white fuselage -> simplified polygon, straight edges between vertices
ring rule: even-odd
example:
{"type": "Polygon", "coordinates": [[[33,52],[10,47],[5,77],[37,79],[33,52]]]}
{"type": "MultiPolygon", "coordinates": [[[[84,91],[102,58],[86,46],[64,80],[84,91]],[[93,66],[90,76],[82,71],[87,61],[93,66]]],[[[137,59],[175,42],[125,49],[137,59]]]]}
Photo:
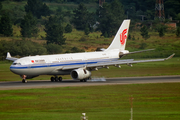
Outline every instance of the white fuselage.
{"type": "MultiPolygon", "coordinates": [[[[91,77],[91,73],[90,71],[99,69],[100,68],[108,68],[107,65],[112,65],[119,66],[119,64],[127,64],[125,63],[130,61],[120,61],[117,59],[130,52],[126,50],[125,49],[126,41],[127,39],[130,22],[130,20],[124,20],[121,25],[109,47],[103,51],[99,52],[93,52],[77,53],[65,54],[49,55],[35,56],[31,56],[20,58],[21,59],[11,57],[10,53],[7,53],[7,57],[6,59],[14,61],[14,63],[10,66],[10,70],[14,73],[22,76],[24,82],[25,79],[31,78],[35,77],[39,75],[54,75],[56,80],[57,76],[58,77],[57,75],[63,75],[70,74],[73,79],[83,80],[85,81],[91,77]]],[[[51,81],[54,81],[54,78],[51,77],[51,81]]]]}
{"type": "Polygon", "coordinates": [[[14,63],[10,66],[10,70],[14,73],[20,75],[36,76],[41,75],[59,75],[70,74],[71,70],[70,69],[64,70],[64,68],[69,67],[75,66],[84,67],[88,64],[98,63],[106,61],[110,61],[119,59],[119,51],[117,48],[116,50],[112,50],[107,52],[90,52],[80,53],[62,54],[50,55],[34,56],[30,56],[21,58],[13,62],[14,63]]]}

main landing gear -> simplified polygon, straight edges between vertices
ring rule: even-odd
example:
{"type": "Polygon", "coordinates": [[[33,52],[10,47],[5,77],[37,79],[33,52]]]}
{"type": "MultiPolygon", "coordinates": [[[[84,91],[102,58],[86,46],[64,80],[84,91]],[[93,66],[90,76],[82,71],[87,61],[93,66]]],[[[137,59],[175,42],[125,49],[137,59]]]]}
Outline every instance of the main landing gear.
{"type": "Polygon", "coordinates": [[[80,82],[87,82],[87,80],[91,80],[91,77],[88,78],[80,80],[80,82]]]}
{"type": "Polygon", "coordinates": [[[61,82],[62,81],[62,77],[60,77],[54,76],[56,77],[51,77],[51,82],[55,82],[53,81],[58,82],[58,81],[61,82]]]}
{"type": "Polygon", "coordinates": [[[87,79],[82,79],[84,80],[80,80],[80,82],[87,82],[87,79]]]}

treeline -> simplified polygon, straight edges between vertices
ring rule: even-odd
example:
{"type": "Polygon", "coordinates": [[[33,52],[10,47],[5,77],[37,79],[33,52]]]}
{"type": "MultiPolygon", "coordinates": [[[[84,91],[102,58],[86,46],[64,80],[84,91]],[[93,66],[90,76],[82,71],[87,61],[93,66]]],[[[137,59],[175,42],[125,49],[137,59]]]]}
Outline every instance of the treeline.
{"type": "MultiPolygon", "coordinates": [[[[39,55],[52,54],[63,53],[63,49],[62,48],[62,47],[56,44],[51,44],[53,43],[41,45],[39,43],[33,42],[29,40],[16,40],[8,41],[2,40],[0,43],[0,60],[4,60],[6,56],[7,52],[10,52],[12,56],[18,56],[16,57],[21,56],[21,57],[24,56],[35,55],[39,55]],[[3,56],[5,57],[2,57],[3,56]]],[[[83,52],[84,52],[84,51],[76,47],[72,47],[72,48],[66,51],[64,51],[66,53],[83,52]]]]}
{"type": "MultiPolygon", "coordinates": [[[[72,26],[72,25],[78,30],[83,30],[87,36],[90,32],[93,32],[97,27],[97,30],[101,31],[103,36],[108,37],[112,37],[110,36],[114,35],[122,21],[125,17],[124,13],[123,6],[118,0],[115,0],[109,4],[108,3],[104,3],[103,7],[98,8],[96,13],[89,12],[86,7],[83,3],[80,3],[77,8],[73,10],[71,16],[68,15],[67,12],[62,11],[58,9],[55,13],[56,14],[51,14],[50,15],[51,11],[47,5],[40,0],[28,0],[26,5],[24,6],[25,10],[25,15],[16,22],[14,20],[14,24],[19,25],[21,28],[21,36],[27,38],[36,37],[38,33],[38,29],[37,26],[40,25],[44,25],[45,27],[46,36],[47,44],[52,43],[59,44],[57,45],[62,45],[65,43],[65,39],[63,35],[64,32],[71,32],[72,26]],[[66,20],[63,18],[68,18],[68,21],[64,21],[66,20]],[[100,24],[95,24],[97,20],[100,24]]],[[[5,30],[0,33],[4,35],[5,36],[12,36],[12,30],[11,25],[12,27],[13,22],[10,21],[11,17],[11,16],[8,12],[4,12],[1,18],[0,23],[3,23],[2,29],[5,29],[5,30]],[[7,30],[6,26],[10,26],[7,28],[10,30],[7,30]],[[4,33],[8,31],[9,33],[8,34],[4,33]]]]}
{"type": "MultiPolygon", "coordinates": [[[[68,2],[74,3],[78,3],[76,4],[83,3],[99,3],[99,0],[40,0],[44,2],[49,2],[62,3],[70,3],[68,2]]],[[[13,1],[17,2],[28,1],[26,0],[0,0],[0,2],[3,1],[13,1]]],[[[112,0],[109,0],[110,1],[112,0]]],[[[108,0],[107,0],[107,1],[108,1],[108,0]]]]}
{"type": "MultiPolygon", "coordinates": [[[[38,46],[38,44],[29,41],[26,43],[25,40],[20,41],[6,42],[5,41],[1,42],[1,55],[5,55],[7,51],[11,51],[13,55],[31,55],[38,54],[38,49],[40,54],[56,53],[60,53],[61,46],[65,44],[66,38],[64,37],[64,33],[71,33],[73,28],[79,30],[84,31],[84,34],[88,36],[89,33],[95,31],[101,31],[103,37],[111,37],[115,34],[123,20],[127,18],[131,20],[131,31],[135,26],[136,22],[141,22],[141,33],[142,37],[146,40],[150,37],[148,34],[149,26],[145,27],[146,23],[141,21],[140,15],[144,15],[146,20],[150,21],[155,25],[151,28],[158,32],[159,32],[159,36],[162,37],[167,29],[167,27],[162,24],[159,24],[160,21],[154,21],[155,9],[155,0],[107,0],[102,6],[98,6],[98,0],[35,0],[8,0],[8,2],[13,1],[19,2],[26,1],[28,2],[22,7],[16,7],[9,9],[4,9],[1,2],[7,0],[0,0],[0,36],[6,37],[13,36],[13,32],[12,25],[18,26],[21,28],[20,32],[23,39],[35,37],[36,39],[39,35],[39,28],[43,28],[46,33],[45,37],[41,38],[47,40],[47,44],[38,46]],[[76,8],[68,10],[69,9],[65,9],[61,6],[55,9],[51,9],[48,5],[49,2],[60,3],[73,3],[78,4],[76,8]],[[87,8],[87,4],[84,3],[95,3],[97,4],[95,12],[90,12],[87,8]],[[31,44],[28,46],[31,48],[25,47],[27,48],[19,47],[24,44],[31,44]],[[31,53],[27,50],[31,50],[34,49],[31,53]],[[8,48],[9,46],[13,47],[8,48]],[[12,45],[13,42],[14,47],[12,45]]],[[[166,18],[171,17],[176,20],[180,20],[180,0],[164,0],[166,18]]],[[[82,51],[76,48],[71,48],[73,49],[65,52],[82,51]]],[[[176,32],[177,36],[180,36],[180,28],[178,27],[176,32]]]]}
{"type": "MultiPolygon", "coordinates": [[[[133,18],[140,18],[140,15],[146,15],[145,19],[154,19],[155,11],[155,4],[156,0],[118,0],[123,4],[125,13],[128,17],[132,19],[133,18]]],[[[180,1],[178,0],[164,0],[164,4],[165,16],[167,18],[172,17],[176,19],[178,18],[176,17],[180,17],[180,15],[178,15],[180,12],[180,1]]],[[[99,0],[41,0],[44,2],[65,3],[73,3],[77,4],[82,3],[99,3],[99,0]]],[[[9,0],[11,1],[15,1],[19,2],[26,1],[28,0],[9,0]]],[[[115,0],[105,0],[106,3],[110,3],[114,1],[115,0]]],[[[5,0],[0,0],[1,1],[7,1],[5,0]]]]}
{"type": "MultiPolygon", "coordinates": [[[[60,6],[55,10],[50,9],[46,2],[59,2],[56,0],[27,0],[27,4],[24,7],[24,9],[20,9],[17,7],[15,7],[10,10],[4,10],[2,5],[0,2],[0,9],[1,21],[0,21],[2,25],[0,27],[7,30],[0,31],[0,34],[3,34],[5,36],[12,36],[12,27],[11,29],[12,24],[16,25],[21,27],[21,33],[22,37],[38,37],[38,30],[37,26],[45,26],[46,36],[46,40],[54,38],[53,42],[60,45],[64,44],[65,38],[63,38],[63,32],[70,32],[73,26],[78,30],[83,30],[85,33],[87,35],[96,29],[102,32],[102,36],[109,37],[116,34],[115,33],[117,30],[123,19],[131,19],[131,26],[134,26],[136,22],[142,22],[141,18],[143,15],[145,20],[151,20],[151,23],[159,24],[154,20],[155,16],[155,0],[114,0],[108,0],[101,6],[96,8],[95,12],[90,12],[87,8],[84,3],[88,2],[85,0],[59,0],[62,2],[67,3],[71,2],[76,3],[80,3],[77,8],[69,10],[65,10],[60,6]],[[58,39],[61,38],[62,42],[57,42],[55,37],[49,37],[55,32],[61,34],[58,36],[55,34],[58,39]],[[53,26],[56,29],[52,29],[53,26]]],[[[164,0],[166,18],[172,17],[176,20],[180,20],[180,0],[164,0]]],[[[89,4],[90,3],[98,2],[98,0],[88,0],[89,4]]],[[[25,0],[10,0],[20,2],[25,0]]],[[[48,43],[52,43],[49,40],[48,43]]],[[[168,22],[168,20],[164,22],[168,22]]],[[[2,0],[0,1],[6,1],[2,0]]]]}

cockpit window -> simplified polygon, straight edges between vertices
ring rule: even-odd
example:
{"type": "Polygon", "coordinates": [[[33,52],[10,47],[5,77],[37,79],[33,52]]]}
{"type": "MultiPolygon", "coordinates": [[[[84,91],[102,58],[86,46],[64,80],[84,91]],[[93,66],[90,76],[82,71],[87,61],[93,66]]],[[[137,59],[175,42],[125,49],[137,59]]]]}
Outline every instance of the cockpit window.
{"type": "Polygon", "coordinates": [[[13,63],[13,65],[21,65],[21,63],[13,63]]]}

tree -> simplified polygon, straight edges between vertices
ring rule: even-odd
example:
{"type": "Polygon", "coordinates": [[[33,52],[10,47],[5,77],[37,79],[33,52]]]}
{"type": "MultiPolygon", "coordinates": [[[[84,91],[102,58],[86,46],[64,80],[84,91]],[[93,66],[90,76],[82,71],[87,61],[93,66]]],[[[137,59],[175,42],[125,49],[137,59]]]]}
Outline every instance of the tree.
{"type": "Polygon", "coordinates": [[[71,33],[72,31],[72,26],[69,24],[67,24],[65,28],[65,32],[67,33],[71,33]]]}
{"type": "Polygon", "coordinates": [[[87,23],[90,27],[94,22],[95,24],[95,21],[92,16],[94,15],[90,13],[87,11],[87,9],[83,3],[80,3],[77,9],[73,10],[74,15],[72,21],[72,23],[76,26],[74,27],[78,30],[84,30],[86,26],[87,23]]]}
{"type": "Polygon", "coordinates": [[[170,16],[174,18],[175,18],[178,13],[180,13],[180,6],[179,8],[180,4],[180,1],[178,0],[165,0],[165,2],[164,3],[166,16],[170,16]],[[173,5],[173,9],[172,7],[173,5]]]}
{"type": "Polygon", "coordinates": [[[163,27],[161,27],[158,29],[159,35],[160,37],[164,36],[164,31],[163,27]]]}
{"type": "Polygon", "coordinates": [[[25,15],[23,20],[22,20],[20,25],[21,29],[21,34],[24,38],[25,37],[31,38],[32,36],[36,36],[38,32],[38,29],[36,25],[37,25],[37,21],[36,18],[33,17],[32,13],[28,12],[30,13],[28,13],[25,15]]]}
{"type": "Polygon", "coordinates": [[[84,30],[85,26],[87,22],[87,19],[88,13],[87,9],[84,4],[80,3],[77,9],[73,10],[74,15],[73,18],[72,22],[73,22],[76,28],[76,29],[80,30],[84,30]]]}
{"type": "Polygon", "coordinates": [[[157,31],[159,32],[159,36],[162,37],[165,35],[165,32],[167,28],[167,26],[161,24],[157,26],[157,31]]]}
{"type": "Polygon", "coordinates": [[[51,17],[53,16],[50,16],[49,21],[46,23],[45,28],[46,36],[47,44],[53,43],[56,44],[61,45],[65,44],[65,40],[67,39],[64,38],[63,31],[64,30],[61,24],[62,21],[60,20],[63,18],[58,18],[57,16],[51,17]]]}
{"type": "Polygon", "coordinates": [[[141,35],[145,40],[149,38],[150,37],[148,33],[148,29],[145,25],[140,29],[141,35]]]}
{"type": "Polygon", "coordinates": [[[0,11],[1,11],[3,7],[1,1],[0,4],[0,11]]]}
{"type": "Polygon", "coordinates": [[[114,0],[111,4],[105,3],[104,2],[103,7],[99,7],[98,11],[96,12],[99,17],[99,20],[100,24],[98,28],[102,33],[102,36],[109,37],[110,37],[116,33],[123,20],[125,17],[123,7],[121,3],[117,0],[114,0]]]}
{"type": "Polygon", "coordinates": [[[180,36],[180,27],[177,27],[176,34],[177,38],[178,37],[180,36]]]}
{"type": "Polygon", "coordinates": [[[48,6],[44,3],[41,9],[40,9],[42,17],[43,16],[49,16],[51,11],[50,10],[48,6]]]}
{"type": "Polygon", "coordinates": [[[26,13],[32,12],[30,13],[32,13],[34,17],[35,15],[38,19],[42,17],[40,16],[46,16],[50,15],[50,10],[48,6],[44,3],[43,5],[43,2],[40,0],[28,0],[26,6],[25,4],[25,9],[26,13]]]}
{"type": "Polygon", "coordinates": [[[85,35],[88,35],[90,32],[88,25],[86,25],[84,31],[85,35]]]}
{"type": "Polygon", "coordinates": [[[12,25],[9,15],[6,13],[2,15],[0,22],[0,34],[3,34],[5,36],[12,36],[13,32],[12,25]]]}

